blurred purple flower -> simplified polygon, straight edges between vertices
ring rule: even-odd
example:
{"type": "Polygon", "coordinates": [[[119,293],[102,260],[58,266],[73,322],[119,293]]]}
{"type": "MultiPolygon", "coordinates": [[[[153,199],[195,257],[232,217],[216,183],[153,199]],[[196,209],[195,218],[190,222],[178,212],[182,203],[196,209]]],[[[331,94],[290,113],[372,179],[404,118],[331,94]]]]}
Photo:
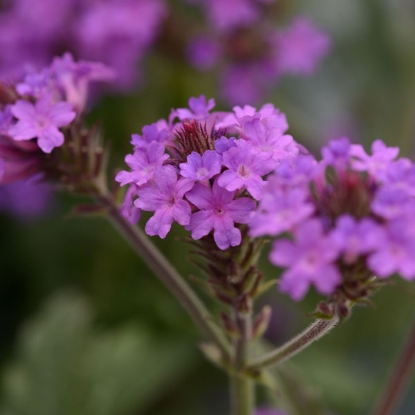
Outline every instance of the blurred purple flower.
{"type": "Polygon", "coordinates": [[[40,148],[46,153],[50,153],[53,148],[61,146],[64,141],[63,133],[58,129],[67,125],[73,121],[76,115],[72,108],[71,104],[64,102],[52,103],[50,96],[44,94],[35,104],[22,100],[17,101],[11,108],[12,113],[18,120],[17,124],[10,128],[9,133],[15,141],[25,140],[29,140],[33,138],[37,138],[37,142],[40,148]]]}
{"type": "Polygon", "coordinates": [[[284,30],[277,31],[273,41],[276,52],[275,55],[275,63],[276,67],[280,73],[287,73],[309,75],[315,71],[320,60],[330,51],[331,45],[330,39],[325,33],[318,29],[305,17],[299,16],[294,19],[289,27],[284,30]]]}
{"type": "Polygon", "coordinates": [[[333,243],[329,237],[324,234],[322,225],[320,221],[316,219],[311,219],[298,225],[294,231],[294,241],[284,240],[277,240],[273,245],[272,251],[270,255],[270,259],[273,264],[278,266],[289,267],[282,274],[280,282],[280,290],[287,293],[295,300],[301,300],[307,292],[310,284],[314,284],[318,291],[322,294],[328,295],[332,293],[337,285],[341,283],[341,275],[338,269],[334,264],[339,255],[339,249],[333,243]]]}
{"type": "Polygon", "coordinates": [[[19,181],[8,184],[4,184],[0,186],[0,210],[6,212],[23,220],[31,220],[42,216],[48,212],[53,204],[52,195],[52,189],[50,185],[41,181],[41,177],[37,175],[24,180],[19,181]]]}
{"type": "Polygon", "coordinates": [[[411,280],[415,280],[415,228],[412,219],[410,220],[399,218],[389,222],[385,228],[383,238],[378,240],[378,246],[375,252],[369,256],[367,261],[370,269],[379,277],[387,277],[396,272],[406,279],[411,280]]]}
{"type": "Polygon", "coordinates": [[[214,39],[209,38],[205,36],[199,36],[192,39],[191,40],[187,47],[187,57],[192,66],[200,71],[207,71],[212,69],[217,63],[221,55],[220,46],[214,39]]]}
{"type": "Polygon", "coordinates": [[[378,178],[382,178],[382,175],[385,171],[399,154],[399,147],[387,147],[382,140],[375,140],[371,147],[372,155],[368,155],[360,144],[356,144],[351,146],[350,152],[354,159],[352,162],[353,169],[360,171],[366,171],[378,178]]]}

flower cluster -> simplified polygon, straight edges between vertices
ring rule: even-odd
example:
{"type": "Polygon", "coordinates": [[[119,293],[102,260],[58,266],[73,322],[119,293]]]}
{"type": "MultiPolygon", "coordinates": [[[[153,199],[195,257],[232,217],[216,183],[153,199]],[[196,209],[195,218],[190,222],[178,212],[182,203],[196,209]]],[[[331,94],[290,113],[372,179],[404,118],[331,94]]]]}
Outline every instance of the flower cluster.
{"type": "Polygon", "coordinates": [[[138,220],[140,210],[155,212],[145,226],[146,234],[165,237],[175,221],[190,231],[193,241],[212,235],[217,247],[221,250],[240,245],[243,238],[277,237],[270,254],[271,263],[284,268],[279,287],[296,300],[301,300],[312,284],[321,294],[328,295],[337,304],[344,305],[348,301],[361,301],[382,283],[376,276],[382,279],[397,273],[410,280],[415,279],[415,227],[412,222],[415,212],[415,165],[405,157],[397,159],[398,149],[386,146],[381,140],[374,141],[371,155],[367,154],[361,145],[353,144],[346,138],[331,141],[322,151],[322,158],[319,162],[286,133],[288,126],[285,116],[268,103],[258,110],[251,106],[235,107],[231,113],[211,111],[216,103],[202,96],[189,99],[189,107],[172,110],[169,118],[144,127],[141,135],[132,135],[133,152],[124,159],[131,170],[119,172],[115,179],[122,185],[130,185],[121,211],[132,223],[138,220]]]}
{"type": "MultiPolygon", "coordinates": [[[[198,70],[207,71],[221,65],[221,91],[225,100],[233,104],[258,101],[263,97],[270,86],[275,84],[285,74],[304,75],[311,75],[316,69],[320,61],[329,52],[331,43],[329,37],[322,31],[314,26],[306,17],[298,16],[284,29],[275,27],[269,20],[270,13],[266,10],[266,5],[260,2],[248,0],[233,0],[224,2],[211,1],[203,2],[209,19],[216,29],[208,34],[199,33],[192,38],[188,45],[187,54],[190,63],[198,70]],[[233,12],[223,13],[224,6],[233,12]]],[[[263,3],[273,3],[269,1],[263,3]]]]}
{"type": "Polygon", "coordinates": [[[42,174],[56,165],[63,167],[60,160],[53,160],[50,154],[54,149],[63,145],[66,138],[73,129],[85,109],[87,102],[88,87],[91,81],[100,81],[112,79],[114,75],[113,71],[101,63],[83,61],[75,62],[69,53],[60,58],[55,58],[50,66],[39,71],[30,70],[17,82],[13,84],[0,83],[0,184],[4,185],[0,188],[1,209],[12,210],[19,215],[22,193],[26,192],[25,208],[33,214],[40,213],[46,205],[49,198],[49,187],[40,183],[42,174]]]}
{"type": "Polygon", "coordinates": [[[117,70],[117,86],[121,88],[131,87],[137,79],[137,67],[144,54],[157,35],[159,26],[166,14],[166,6],[162,0],[107,0],[103,1],[81,0],[36,0],[36,7],[31,0],[14,0],[0,12],[0,47],[3,52],[0,57],[0,76],[4,78],[18,76],[28,63],[40,68],[48,63],[56,53],[63,53],[69,50],[77,57],[104,62],[117,70]]]}
{"type": "Polygon", "coordinates": [[[217,246],[222,250],[241,244],[241,233],[240,224],[246,224],[256,206],[256,201],[262,198],[265,185],[264,177],[283,162],[294,159],[299,152],[299,147],[290,136],[285,134],[288,127],[285,116],[268,103],[258,111],[252,106],[235,107],[233,113],[211,112],[215,104],[213,99],[206,101],[204,96],[189,99],[189,107],[173,110],[168,121],[164,120],[143,128],[142,135],[132,135],[133,153],[124,159],[132,171],[121,171],[115,179],[123,185],[129,184],[135,187],[127,193],[127,206],[123,204],[123,212],[137,217],[136,211],[127,208],[136,193],[135,208],[155,213],[147,223],[145,229],[147,234],[165,237],[175,221],[190,231],[193,239],[198,240],[212,232],[217,246]]]}
{"type": "Polygon", "coordinates": [[[268,179],[263,198],[250,222],[250,234],[255,237],[268,235],[280,237],[274,242],[270,257],[271,263],[286,269],[281,276],[280,289],[290,294],[293,299],[298,300],[304,296],[312,283],[320,293],[354,301],[365,297],[373,287],[373,275],[383,279],[397,273],[407,280],[415,280],[415,228],[413,220],[415,212],[415,165],[406,158],[397,158],[398,148],[388,147],[379,139],[372,144],[372,154],[367,154],[361,145],[351,144],[346,137],[331,142],[322,151],[322,160],[318,162],[310,155],[300,155],[292,163],[282,162],[268,179]]]}

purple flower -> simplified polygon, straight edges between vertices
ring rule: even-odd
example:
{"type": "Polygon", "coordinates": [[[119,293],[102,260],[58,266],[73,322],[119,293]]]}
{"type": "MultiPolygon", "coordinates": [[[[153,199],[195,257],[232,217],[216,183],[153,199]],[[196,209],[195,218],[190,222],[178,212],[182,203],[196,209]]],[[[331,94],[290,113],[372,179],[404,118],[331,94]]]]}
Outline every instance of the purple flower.
{"type": "Polygon", "coordinates": [[[331,239],[335,245],[343,255],[343,261],[347,264],[351,264],[355,262],[360,255],[366,254],[372,251],[378,246],[379,240],[383,236],[381,226],[369,218],[365,218],[358,222],[357,220],[350,215],[342,215],[337,220],[335,229],[331,232],[331,239]]]}
{"type": "Polygon", "coordinates": [[[231,148],[236,146],[237,139],[234,137],[227,138],[226,136],[222,136],[214,142],[215,150],[216,148],[217,153],[221,155],[227,151],[231,148]]]}
{"type": "Polygon", "coordinates": [[[237,147],[233,147],[223,154],[223,164],[229,169],[222,173],[218,180],[218,184],[230,191],[240,189],[245,187],[254,198],[259,200],[262,196],[265,183],[261,177],[269,173],[276,167],[277,163],[273,158],[273,152],[263,153],[256,152],[252,144],[244,140],[237,140],[237,147]]]}
{"type": "Polygon", "coordinates": [[[75,48],[80,56],[90,59],[104,62],[114,68],[117,73],[117,85],[122,89],[130,88],[137,79],[137,66],[148,47],[152,43],[159,32],[160,26],[167,13],[166,3],[159,0],[108,0],[104,2],[88,2],[71,25],[72,31],[75,35],[73,41],[75,48]]]}
{"type": "Polygon", "coordinates": [[[207,37],[200,36],[191,40],[187,48],[187,56],[189,61],[191,65],[200,71],[206,71],[212,69],[217,63],[219,59],[221,53],[219,44],[215,41],[207,37]]]}
{"type": "Polygon", "coordinates": [[[404,187],[392,186],[387,187],[383,187],[379,189],[371,205],[373,212],[378,215],[386,219],[391,219],[408,216],[414,217],[415,211],[415,199],[404,187]]]}
{"type": "Polygon", "coordinates": [[[152,123],[154,124],[144,126],[142,129],[142,135],[134,134],[133,133],[131,143],[137,148],[143,148],[147,147],[150,143],[154,141],[159,143],[166,144],[168,137],[168,130],[156,123],[152,123]]]}
{"type": "Polygon", "coordinates": [[[361,145],[357,144],[351,146],[350,154],[355,158],[352,162],[353,169],[357,171],[367,171],[377,178],[381,178],[383,173],[397,156],[399,152],[399,147],[387,147],[382,140],[375,140],[372,145],[372,154],[371,156],[367,154],[361,145]]]}
{"type": "Polygon", "coordinates": [[[368,257],[367,263],[369,268],[379,277],[387,277],[396,272],[406,279],[411,280],[415,279],[415,229],[412,220],[406,220],[401,218],[390,221],[386,227],[383,238],[378,240],[378,247],[376,251],[368,257]]]}
{"type": "Polygon", "coordinates": [[[27,101],[19,100],[11,108],[12,113],[18,120],[17,124],[10,128],[9,132],[14,140],[29,140],[36,137],[38,145],[44,153],[50,153],[53,148],[61,146],[64,141],[64,134],[58,129],[71,123],[77,114],[72,110],[71,104],[64,102],[60,102],[53,104],[49,96],[42,96],[34,105],[27,101]]]}
{"type": "MultiPolygon", "coordinates": [[[[267,190],[264,196],[261,200],[258,208],[252,217],[249,224],[250,228],[250,235],[256,237],[266,235],[275,236],[283,232],[293,229],[295,225],[299,224],[311,216],[315,209],[312,203],[308,202],[309,194],[305,189],[297,188],[290,189],[285,192],[280,189],[275,187],[270,190],[267,190]]],[[[272,182],[268,182],[267,187],[272,186],[272,182]]]]}
{"type": "Polygon", "coordinates": [[[0,210],[7,212],[16,217],[23,220],[32,220],[43,216],[49,211],[52,204],[52,187],[48,184],[41,181],[41,175],[36,175],[29,178],[0,186],[0,210]]]}
{"type": "Polygon", "coordinates": [[[129,223],[133,225],[137,224],[139,220],[141,215],[141,211],[134,205],[134,197],[137,196],[137,192],[138,188],[136,184],[131,184],[125,194],[124,200],[119,210],[121,214],[129,223]]]}
{"type": "Polygon", "coordinates": [[[325,164],[335,166],[338,168],[345,168],[350,158],[350,149],[351,147],[349,139],[344,137],[338,139],[330,141],[327,146],[322,148],[322,154],[323,160],[325,164]]]}
{"type": "Polygon", "coordinates": [[[258,102],[263,94],[262,89],[262,84],[257,65],[237,64],[233,64],[224,69],[222,72],[220,89],[222,97],[230,104],[239,105],[245,102],[258,102]]]}
{"type": "Polygon", "coordinates": [[[215,101],[213,98],[206,101],[205,95],[201,95],[197,98],[193,97],[189,99],[188,103],[189,105],[189,109],[185,108],[180,108],[176,109],[175,113],[180,120],[182,121],[186,119],[194,119],[201,120],[207,118],[211,109],[215,106],[215,101]]]}
{"type": "Polygon", "coordinates": [[[330,52],[331,44],[330,39],[325,33],[318,29],[305,17],[297,17],[285,31],[279,31],[274,39],[276,51],[275,59],[277,68],[283,73],[302,74],[309,75],[313,73],[321,59],[330,52]]]}
{"type": "Polygon", "coordinates": [[[121,186],[130,183],[134,183],[139,186],[143,185],[153,178],[153,176],[155,169],[163,165],[164,161],[169,158],[169,155],[164,152],[165,149],[163,144],[153,141],[146,147],[137,149],[133,155],[128,155],[125,157],[125,161],[132,170],[132,172],[122,171],[117,174],[115,178],[116,181],[120,182],[121,186]]]}
{"type": "Polygon", "coordinates": [[[65,100],[72,104],[75,109],[79,112],[83,110],[87,101],[88,89],[90,81],[107,81],[112,80],[116,77],[114,71],[107,66],[99,62],[81,61],[76,62],[70,53],[65,53],[62,57],[58,57],[54,59],[50,69],[51,72],[56,79],[57,86],[64,92],[65,100]]]}
{"type": "Polygon", "coordinates": [[[13,118],[10,105],[6,105],[1,112],[1,109],[0,112],[0,134],[2,134],[7,135],[9,130],[12,125],[12,120],[13,118]]]}
{"type": "Polygon", "coordinates": [[[297,226],[294,232],[294,241],[284,240],[277,240],[274,244],[270,255],[270,259],[273,264],[278,266],[289,267],[281,276],[280,285],[281,291],[288,293],[293,299],[297,301],[302,299],[306,293],[310,284],[314,284],[318,291],[322,294],[328,295],[333,292],[337,285],[341,283],[341,275],[337,267],[334,263],[339,255],[339,250],[332,242],[330,238],[324,234],[322,225],[320,221],[316,219],[311,219],[297,226]]]}
{"type": "Polygon", "coordinates": [[[275,175],[269,178],[269,182],[271,180],[278,182],[281,187],[293,187],[309,185],[310,179],[314,177],[316,171],[317,163],[312,155],[302,155],[300,154],[292,160],[282,160],[275,170],[275,175]]]}
{"type": "Polygon", "coordinates": [[[254,201],[245,197],[234,200],[235,192],[230,192],[220,187],[216,180],[211,189],[203,185],[197,183],[191,191],[186,194],[187,199],[201,210],[191,215],[190,223],[186,228],[192,232],[192,238],[197,240],[209,234],[212,229],[214,232],[214,239],[218,247],[222,250],[226,249],[230,246],[238,246],[241,242],[241,233],[239,229],[234,226],[234,223],[247,223],[255,205],[254,201]]]}
{"type": "Polygon", "coordinates": [[[189,205],[183,198],[184,194],[190,190],[193,186],[193,181],[186,179],[178,179],[176,171],[173,167],[167,165],[156,169],[154,173],[154,183],[147,184],[139,188],[137,192],[139,197],[135,202],[136,207],[146,211],[156,212],[146,224],[145,229],[146,233],[151,236],[157,235],[161,238],[164,239],[169,231],[174,220],[182,225],[188,225],[190,221],[191,210],[189,205]]]}
{"type": "MultiPolygon", "coordinates": [[[[244,124],[242,136],[252,143],[255,148],[262,152],[272,152],[274,160],[278,162],[284,159],[292,159],[299,154],[299,148],[297,144],[290,135],[282,135],[278,128],[274,128],[272,123],[269,123],[271,128],[267,128],[266,124],[257,118],[244,124]]],[[[267,120],[272,119],[272,117],[266,118],[264,119],[267,120]]]]}
{"type": "Polygon", "coordinates": [[[214,150],[209,150],[200,155],[199,153],[193,152],[187,157],[187,163],[180,163],[180,172],[181,176],[188,178],[195,182],[198,181],[202,182],[211,178],[217,174],[221,172],[221,158],[219,154],[214,150]]]}
{"type": "Polygon", "coordinates": [[[241,26],[247,26],[257,19],[258,15],[256,7],[253,5],[251,0],[204,0],[205,7],[206,7],[209,19],[213,26],[220,30],[226,31],[234,29],[241,26]]]}

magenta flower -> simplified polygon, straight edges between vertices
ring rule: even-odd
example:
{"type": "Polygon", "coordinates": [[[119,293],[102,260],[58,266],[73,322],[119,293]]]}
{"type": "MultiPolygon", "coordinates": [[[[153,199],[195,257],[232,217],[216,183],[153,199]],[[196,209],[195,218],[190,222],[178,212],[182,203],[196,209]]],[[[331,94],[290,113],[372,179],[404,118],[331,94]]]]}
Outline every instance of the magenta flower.
{"type": "Polygon", "coordinates": [[[37,142],[42,151],[49,154],[54,148],[62,145],[64,141],[64,134],[58,129],[71,123],[74,119],[76,115],[72,108],[71,104],[64,102],[52,103],[49,96],[44,95],[34,104],[27,101],[19,100],[12,107],[11,112],[18,120],[17,124],[10,128],[9,133],[16,141],[37,138],[37,142]]]}
{"type": "Polygon", "coordinates": [[[222,173],[218,180],[218,184],[229,191],[241,189],[245,187],[254,198],[258,200],[262,197],[265,184],[261,176],[268,174],[276,167],[277,163],[273,158],[273,152],[268,153],[255,151],[254,147],[250,142],[243,140],[238,140],[235,147],[233,147],[223,154],[223,164],[229,169],[222,173]]]}
{"type": "Polygon", "coordinates": [[[239,229],[234,226],[234,223],[247,223],[251,213],[255,207],[255,201],[245,197],[234,200],[235,192],[230,192],[220,187],[216,180],[210,190],[210,188],[197,183],[191,191],[186,194],[187,199],[201,211],[192,214],[187,230],[191,231],[193,239],[197,240],[207,235],[213,230],[214,241],[222,251],[230,246],[238,246],[241,242],[241,233],[239,229]]]}
{"type": "Polygon", "coordinates": [[[133,155],[128,155],[125,157],[125,161],[132,170],[132,172],[122,171],[117,174],[115,178],[116,181],[120,182],[121,186],[130,183],[134,183],[139,186],[144,184],[153,178],[153,176],[155,169],[162,166],[165,160],[169,158],[169,155],[164,152],[165,149],[163,144],[153,141],[147,147],[136,150],[133,155]]]}
{"type": "Polygon", "coordinates": [[[211,178],[217,174],[221,172],[221,157],[216,151],[212,150],[208,150],[201,155],[196,152],[192,152],[187,158],[187,163],[180,163],[180,172],[181,176],[188,178],[195,182],[198,181],[202,182],[211,178]]]}
{"type": "Polygon", "coordinates": [[[277,240],[274,244],[270,255],[270,259],[273,264],[278,266],[289,267],[281,276],[280,285],[280,290],[287,293],[295,300],[301,300],[307,292],[310,284],[314,284],[318,291],[322,294],[331,294],[339,283],[341,283],[341,275],[335,263],[339,255],[339,250],[333,243],[329,237],[324,234],[322,225],[320,221],[316,219],[311,219],[297,226],[294,232],[294,241],[284,240],[277,240]]]}
{"type": "Polygon", "coordinates": [[[146,211],[156,212],[146,224],[145,229],[146,233],[151,236],[157,235],[161,238],[164,239],[171,228],[173,221],[175,221],[182,225],[188,225],[190,221],[191,210],[189,205],[183,198],[184,194],[190,190],[193,186],[193,182],[188,179],[178,179],[176,171],[172,166],[167,165],[156,169],[154,173],[154,183],[148,183],[139,188],[137,192],[139,197],[135,202],[135,206],[146,211]]]}
{"type": "Polygon", "coordinates": [[[378,246],[375,252],[368,257],[367,263],[369,268],[379,277],[387,277],[396,272],[406,279],[411,280],[415,279],[415,229],[412,220],[400,219],[391,220],[386,227],[383,238],[378,239],[378,246]]]}

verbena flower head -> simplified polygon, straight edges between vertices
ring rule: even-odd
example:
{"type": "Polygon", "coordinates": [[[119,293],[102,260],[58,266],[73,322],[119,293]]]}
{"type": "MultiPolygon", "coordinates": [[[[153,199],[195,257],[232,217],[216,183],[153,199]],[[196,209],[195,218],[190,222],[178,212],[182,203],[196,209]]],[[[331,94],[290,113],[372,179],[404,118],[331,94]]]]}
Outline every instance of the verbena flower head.
{"type": "Polygon", "coordinates": [[[122,185],[132,183],[137,187],[137,197],[135,204],[139,209],[155,212],[146,226],[146,233],[165,238],[174,220],[190,231],[193,239],[198,240],[211,234],[219,249],[224,250],[241,244],[243,235],[242,228],[248,221],[257,204],[262,197],[265,184],[264,178],[283,162],[291,159],[298,151],[297,145],[291,137],[284,134],[288,126],[284,115],[270,104],[265,105],[257,111],[254,107],[236,108],[230,113],[212,111],[215,102],[202,96],[189,99],[189,108],[180,108],[172,111],[169,121],[159,121],[151,126],[143,127],[143,136],[133,136],[134,154],[126,157],[126,162],[132,170],[119,172],[115,179],[122,185]],[[258,130],[264,137],[258,138],[258,130]]]}
{"type": "Polygon", "coordinates": [[[322,151],[323,159],[318,162],[307,156],[298,155],[291,163],[282,162],[267,179],[264,194],[250,222],[250,234],[255,237],[267,235],[277,237],[270,254],[271,262],[285,269],[281,277],[280,288],[296,300],[301,300],[312,284],[322,294],[331,296],[334,302],[356,301],[367,296],[378,284],[372,277],[386,278],[396,273],[409,280],[415,280],[415,228],[413,220],[415,214],[414,183],[414,164],[407,159],[397,159],[398,148],[388,147],[380,140],[375,141],[372,147],[372,154],[367,154],[361,145],[351,143],[345,138],[330,141],[322,151]]]}
{"type": "MultiPolygon", "coordinates": [[[[88,86],[92,80],[109,80],[114,73],[103,64],[84,61],[75,62],[70,54],[66,54],[61,58],[55,58],[50,66],[39,71],[30,70],[12,85],[0,83],[0,156],[3,172],[0,183],[9,183],[27,178],[39,171],[46,171],[54,162],[49,155],[55,149],[63,145],[67,136],[75,134],[73,127],[84,111],[87,101],[88,86]]],[[[59,161],[55,160],[58,166],[59,161]]]]}

